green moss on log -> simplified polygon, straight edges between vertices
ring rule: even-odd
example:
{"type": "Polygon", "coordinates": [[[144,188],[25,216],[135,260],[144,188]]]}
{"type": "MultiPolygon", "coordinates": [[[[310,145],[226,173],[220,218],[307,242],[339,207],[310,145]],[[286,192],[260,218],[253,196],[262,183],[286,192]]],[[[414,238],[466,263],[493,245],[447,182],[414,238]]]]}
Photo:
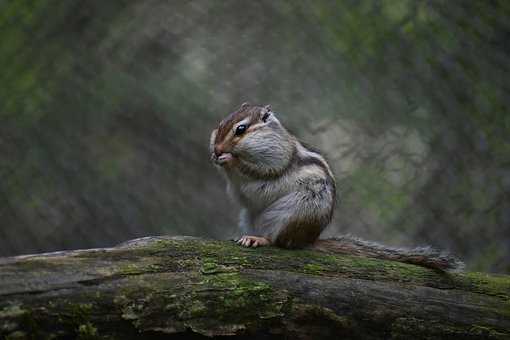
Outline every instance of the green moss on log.
{"type": "Polygon", "coordinates": [[[307,250],[292,251],[270,247],[253,249],[243,248],[232,242],[191,239],[153,238],[110,249],[72,252],[67,254],[40,255],[0,263],[0,269],[7,279],[0,287],[0,336],[7,338],[54,338],[71,337],[83,339],[132,338],[142,334],[184,334],[190,332],[207,336],[224,336],[263,333],[267,335],[316,338],[321,337],[376,338],[382,335],[397,339],[413,338],[457,337],[499,339],[510,337],[510,331],[498,324],[507,325],[510,317],[510,277],[476,273],[445,273],[408,264],[349,256],[328,254],[307,250]],[[452,309],[440,319],[435,316],[446,308],[452,302],[452,309]],[[457,297],[463,297],[462,305],[455,305],[457,297]],[[430,312],[419,311],[421,302],[430,312]],[[463,312],[465,305],[474,307],[463,312]]]}

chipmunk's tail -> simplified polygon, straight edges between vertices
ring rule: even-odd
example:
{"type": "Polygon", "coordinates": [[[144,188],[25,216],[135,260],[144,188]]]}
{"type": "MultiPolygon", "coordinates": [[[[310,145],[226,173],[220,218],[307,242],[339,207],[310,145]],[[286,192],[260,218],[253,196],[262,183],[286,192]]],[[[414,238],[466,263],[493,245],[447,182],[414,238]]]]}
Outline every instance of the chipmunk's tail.
{"type": "Polygon", "coordinates": [[[355,237],[349,236],[344,236],[327,239],[318,239],[311,248],[326,252],[344,254],[402,262],[421,266],[443,271],[459,271],[463,269],[464,265],[462,261],[447,253],[430,247],[402,248],[387,247],[373,242],[365,241],[355,237]]]}

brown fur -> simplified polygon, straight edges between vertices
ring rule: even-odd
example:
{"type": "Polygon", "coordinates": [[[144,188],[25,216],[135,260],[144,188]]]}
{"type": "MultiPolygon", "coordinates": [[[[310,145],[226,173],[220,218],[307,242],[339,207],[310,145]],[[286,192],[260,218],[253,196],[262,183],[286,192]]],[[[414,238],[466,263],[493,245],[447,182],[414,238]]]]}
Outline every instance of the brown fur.
{"type": "Polygon", "coordinates": [[[250,116],[254,118],[258,116],[263,108],[258,106],[252,106],[246,103],[245,102],[238,110],[231,113],[224,119],[220,123],[218,127],[218,131],[216,137],[215,143],[220,143],[218,142],[224,141],[227,136],[233,129],[234,125],[241,121],[250,116]]]}
{"type": "Polygon", "coordinates": [[[333,253],[350,255],[387,260],[402,262],[421,266],[442,271],[447,270],[461,270],[463,267],[463,263],[451,255],[434,249],[430,247],[404,248],[394,248],[385,246],[375,243],[366,241],[350,236],[343,236],[334,238],[317,240],[310,248],[326,252],[333,253]]]}
{"type": "Polygon", "coordinates": [[[256,246],[273,244],[285,248],[310,248],[327,252],[361,256],[409,263],[440,270],[457,269],[462,268],[462,263],[452,256],[428,247],[408,249],[388,247],[347,236],[324,240],[318,240],[320,233],[330,223],[336,203],[336,188],[333,175],[326,160],[316,151],[302,144],[284,128],[268,106],[255,106],[245,103],[237,111],[233,112],[220,122],[217,131],[211,135],[211,149],[213,161],[225,152],[230,153],[232,157],[228,163],[222,165],[231,189],[230,194],[244,209],[240,219],[240,226],[245,234],[239,241],[243,246],[256,246]],[[237,123],[248,120],[248,130],[239,136],[235,136],[234,129],[237,123]],[[264,130],[254,133],[259,128],[264,130]]]}
{"type": "Polygon", "coordinates": [[[319,236],[322,230],[321,226],[324,225],[317,221],[295,221],[286,226],[284,230],[282,230],[275,240],[274,244],[280,247],[293,249],[296,248],[303,248],[313,243],[319,236]]]}

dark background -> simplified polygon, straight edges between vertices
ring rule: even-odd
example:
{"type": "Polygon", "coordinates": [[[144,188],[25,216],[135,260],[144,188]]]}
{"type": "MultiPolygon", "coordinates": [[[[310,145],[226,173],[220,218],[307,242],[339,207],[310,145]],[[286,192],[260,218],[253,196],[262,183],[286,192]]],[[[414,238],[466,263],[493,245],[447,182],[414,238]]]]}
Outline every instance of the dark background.
{"type": "Polygon", "coordinates": [[[322,150],[330,161],[338,181],[340,202],[327,235],[347,233],[391,245],[430,245],[455,252],[467,262],[469,269],[510,273],[510,42],[510,3],[506,1],[417,1],[413,0],[357,1],[35,1],[0,1],[0,252],[0,256],[74,248],[109,246],[128,239],[155,234],[192,235],[216,238],[229,238],[236,234],[237,206],[226,198],[222,178],[208,162],[208,135],[221,118],[244,102],[271,104],[282,122],[303,140],[322,150]]]}

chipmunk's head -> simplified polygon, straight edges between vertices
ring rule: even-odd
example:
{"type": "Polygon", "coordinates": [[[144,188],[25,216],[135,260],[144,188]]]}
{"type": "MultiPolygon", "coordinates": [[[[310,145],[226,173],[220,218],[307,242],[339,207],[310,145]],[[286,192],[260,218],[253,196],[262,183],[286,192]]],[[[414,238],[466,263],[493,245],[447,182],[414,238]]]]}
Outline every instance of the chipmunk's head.
{"type": "Polygon", "coordinates": [[[217,164],[227,168],[237,167],[246,173],[263,176],[267,174],[276,174],[282,171],[288,166],[294,151],[292,136],[288,133],[275,116],[271,109],[270,105],[258,106],[244,103],[238,110],[230,114],[220,122],[218,127],[211,136],[211,158],[217,164]]]}

